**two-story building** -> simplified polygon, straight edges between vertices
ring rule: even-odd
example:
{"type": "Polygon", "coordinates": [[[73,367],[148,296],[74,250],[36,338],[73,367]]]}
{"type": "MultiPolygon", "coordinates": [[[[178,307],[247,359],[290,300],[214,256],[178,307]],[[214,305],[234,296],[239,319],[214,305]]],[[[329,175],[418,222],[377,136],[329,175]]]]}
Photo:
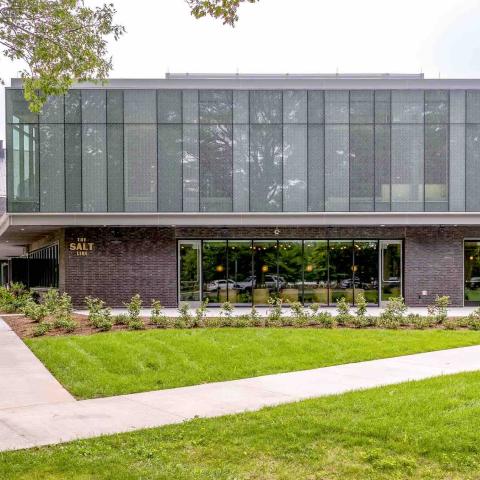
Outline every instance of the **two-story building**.
{"type": "Polygon", "coordinates": [[[351,303],[361,291],[372,305],[380,304],[392,296],[403,295],[410,306],[430,304],[436,295],[450,295],[453,305],[480,303],[480,80],[425,79],[422,75],[173,75],[157,80],[110,80],[107,85],[77,84],[64,96],[50,98],[39,116],[30,112],[17,79],[6,92],[7,154],[7,212],[0,225],[0,249],[23,248],[24,255],[10,260],[10,280],[22,280],[32,287],[57,287],[70,293],[78,305],[87,294],[100,297],[116,307],[137,292],[148,302],[154,297],[167,306],[209,298],[212,304],[228,300],[237,305],[264,305],[272,294],[287,300],[333,305],[343,296],[351,303]]]}

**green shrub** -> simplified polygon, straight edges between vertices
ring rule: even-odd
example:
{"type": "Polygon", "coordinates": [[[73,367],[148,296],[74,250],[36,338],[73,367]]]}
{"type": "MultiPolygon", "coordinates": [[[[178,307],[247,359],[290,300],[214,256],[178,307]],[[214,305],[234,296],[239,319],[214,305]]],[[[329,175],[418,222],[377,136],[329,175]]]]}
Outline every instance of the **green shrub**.
{"type": "Polygon", "coordinates": [[[232,317],[232,321],[231,326],[234,327],[239,328],[243,328],[251,326],[251,320],[249,315],[248,314],[244,314],[234,317],[232,317]]]}
{"type": "Polygon", "coordinates": [[[38,337],[38,336],[42,336],[44,335],[51,330],[52,326],[50,323],[46,322],[41,322],[34,328],[33,332],[33,336],[38,337]]]}
{"type": "Polygon", "coordinates": [[[113,323],[116,325],[127,325],[129,320],[129,318],[127,314],[121,313],[123,314],[118,314],[113,317],[113,323]]]}
{"type": "Polygon", "coordinates": [[[317,303],[313,303],[309,305],[309,309],[310,309],[313,315],[314,315],[319,311],[320,307],[321,306],[317,303]]]}
{"type": "Polygon", "coordinates": [[[96,316],[102,312],[106,307],[106,305],[104,301],[100,299],[95,297],[94,297],[89,296],[85,297],[85,302],[88,312],[88,318],[91,322],[91,318],[96,316]]]}
{"type": "Polygon", "coordinates": [[[74,331],[77,327],[78,326],[76,322],[70,318],[66,317],[62,317],[55,319],[53,323],[54,328],[62,329],[63,330],[68,333],[70,333],[74,331]]]}
{"type": "Polygon", "coordinates": [[[403,324],[405,320],[404,316],[407,311],[407,308],[402,297],[391,297],[387,303],[385,310],[381,314],[378,320],[378,326],[382,328],[395,329],[399,328],[403,324]]]}
{"type": "Polygon", "coordinates": [[[355,302],[357,309],[356,308],[356,313],[357,317],[365,317],[367,312],[367,302],[363,293],[359,293],[355,298],[355,302]]]}
{"type": "Polygon", "coordinates": [[[352,316],[350,323],[355,328],[366,328],[372,326],[376,324],[376,320],[375,317],[373,317],[365,315],[359,315],[357,314],[356,316],[352,316]]]}
{"type": "Polygon", "coordinates": [[[428,306],[428,314],[434,319],[436,323],[440,324],[447,320],[448,316],[448,307],[450,303],[450,296],[438,296],[437,294],[434,305],[428,306]]]}
{"type": "Polygon", "coordinates": [[[321,312],[316,313],[313,317],[315,324],[322,328],[334,328],[336,324],[336,321],[333,315],[329,312],[325,311],[321,311],[321,312]]]}
{"type": "Polygon", "coordinates": [[[454,319],[449,319],[447,318],[443,323],[443,327],[447,330],[455,330],[457,329],[461,326],[460,322],[454,319]]]}
{"type": "Polygon", "coordinates": [[[150,323],[160,328],[166,328],[168,324],[168,318],[162,313],[163,307],[159,300],[152,300],[151,309],[150,323]]]}
{"type": "Polygon", "coordinates": [[[259,313],[255,306],[252,306],[250,314],[250,317],[252,326],[259,327],[265,327],[265,318],[262,317],[259,313]]]}
{"type": "Polygon", "coordinates": [[[207,308],[208,306],[209,300],[207,297],[195,311],[194,326],[195,327],[204,327],[206,323],[207,308]]]}
{"type": "Polygon", "coordinates": [[[435,322],[434,317],[428,316],[422,316],[418,314],[409,314],[406,318],[406,319],[408,323],[406,323],[416,329],[423,330],[423,329],[431,327],[435,322]]]}
{"type": "Polygon", "coordinates": [[[35,303],[32,299],[23,306],[21,310],[24,315],[34,321],[38,323],[43,321],[48,315],[48,311],[45,305],[35,303]]]}
{"type": "Polygon", "coordinates": [[[350,306],[346,301],[345,297],[341,297],[337,303],[337,313],[336,320],[337,324],[342,326],[347,325],[352,322],[353,317],[350,311],[350,306]]]}
{"type": "Polygon", "coordinates": [[[292,324],[299,326],[306,326],[309,322],[309,316],[303,305],[299,301],[290,303],[290,308],[292,312],[293,317],[293,321],[287,317],[283,318],[281,322],[283,326],[288,326],[292,324]]]}
{"type": "Polygon", "coordinates": [[[220,315],[222,317],[228,318],[232,317],[234,310],[234,308],[232,304],[228,301],[224,302],[223,302],[221,306],[220,315]]]}
{"type": "Polygon", "coordinates": [[[127,308],[129,317],[130,317],[130,321],[135,321],[139,319],[141,310],[142,302],[141,298],[139,294],[134,294],[136,295],[133,295],[129,302],[124,303],[124,306],[127,308]]]}
{"type": "Polygon", "coordinates": [[[101,331],[109,331],[113,327],[113,323],[110,317],[106,316],[102,315],[104,316],[100,316],[96,317],[95,323],[96,324],[92,325],[101,331]]]}
{"type": "Polygon", "coordinates": [[[282,319],[282,306],[283,302],[281,298],[277,297],[269,297],[268,302],[270,308],[267,314],[267,317],[265,321],[265,326],[280,326],[282,319]]]}
{"type": "Polygon", "coordinates": [[[188,303],[182,303],[178,309],[179,316],[174,319],[173,324],[174,328],[189,328],[193,326],[194,321],[192,316],[190,312],[190,307],[188,303]]]}
{"type": "Polygon", "coordinates": [[[0,286],[0,311],[6,313],[16,313],[21,311],[21,310],[28,302],[33,301],[33,297],[31,292],[21,283],[13,283],[8,286],[0,286]]]}
{"type": "Polygon", "coordinates": [[[129,320],[127,325],[129,330],[141,330],[145,329],[145,325],[143,321],[139,316],[138,318],[129,320]]]}

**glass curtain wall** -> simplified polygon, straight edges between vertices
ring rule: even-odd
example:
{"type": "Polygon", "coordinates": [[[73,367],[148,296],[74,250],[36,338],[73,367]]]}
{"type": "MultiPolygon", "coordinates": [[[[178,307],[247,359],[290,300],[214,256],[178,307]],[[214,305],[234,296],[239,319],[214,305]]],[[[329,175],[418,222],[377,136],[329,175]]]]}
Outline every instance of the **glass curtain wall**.
{"type": "Polygon", "coordinates": [[[375,305],[391,296],[401,294],[401,241],[381,241],[383,258],[379,256],[379,241],[375,240],[265,240],[183,240],[179,242],[179,288],[181,301],[200,301],[200,297],[212,304],[220,304],[227,301],[237,305],[267,305],[270,297],[279,298],[285,303],[298,301],[307,304],[335,305],[343,297],[351,304],[355,304],[356,296],[362,292],[369,304],[375,305]],[[380,273],[382,264],[384,277],[380,285],[380,273]]]}
{"type": "Polygon", "coordinates": [[[464,248],[464,293],[465,305],[476,305],[480,303],[480,241],[465,241],[464,248]]]}

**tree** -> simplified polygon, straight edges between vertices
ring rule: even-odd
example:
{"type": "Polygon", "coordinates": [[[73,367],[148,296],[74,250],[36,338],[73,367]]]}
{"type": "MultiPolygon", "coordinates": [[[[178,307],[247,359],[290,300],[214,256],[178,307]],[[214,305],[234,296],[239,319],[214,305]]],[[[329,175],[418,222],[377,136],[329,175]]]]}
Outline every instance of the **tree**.
{"type": "MultiPolygon", "coordinates": [[[[112,59],[108,56],[107,41],[110,36],[116,41],[125,31],[124,27],[114,23],[115,7],[111,4],[105,4],[100,7],[92,8],[86,7],[83,0],[0,0],[0,43],[4,48],[3,53],[8,58],[25,62],[26,68],[21,71],[25,97],[32,111],[39,113],[48,96],[64,94],[75,81],[101,81],[107,78],[112,66],[112,59]]],[[[209,15],[215,18],[223,19],[223,23],[233,26],[238,19],[237,10],[242,2],[254,3],[259,0],[186,0],[194,17],[199,18],[209,15]]]]}
{"type": "Polygon", "coordinates": [[[238,9],[241,3],[247,2],[250,3],[255,3],[260,0],[185,0],[191,9],[191,13],[197,18],[201,18],[208,15],[214,18],[223,20],[223,23],[233,27],[238,20],[238,9]]]}

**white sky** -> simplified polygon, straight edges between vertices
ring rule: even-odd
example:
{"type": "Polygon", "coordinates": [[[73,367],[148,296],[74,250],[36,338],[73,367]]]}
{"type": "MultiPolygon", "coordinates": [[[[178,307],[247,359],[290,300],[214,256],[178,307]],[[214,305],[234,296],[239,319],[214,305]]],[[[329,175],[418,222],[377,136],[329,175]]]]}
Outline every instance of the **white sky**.
{"type": "MultiPolygon", "coordinates": [[[[258,4],[241,6],[240,21],[234,29],[212,19],[195,20],[183,0],[108,0],[114,3],[118,11],[117,22],[126,26],[127,32],[119,42],[111,45],[114,67],[111,77],[132,78],[162,78],[165,72],[288,73],[367,72],[416,73],[422,71],[429,77],[453,78],[457,77],[480,78],[480,0],[474,0],[314,0],[261,0],[258,4]]],[[[9,78],[16,75],[21,66],[0,57],[0,75],[9,85],[9,78]]],[[[0,139],[4,138],[4,96],[2,88],[0,92],[0,139]]],[[[86,4],[100,4],[95,0],[87,0],[86,4]]]]}

